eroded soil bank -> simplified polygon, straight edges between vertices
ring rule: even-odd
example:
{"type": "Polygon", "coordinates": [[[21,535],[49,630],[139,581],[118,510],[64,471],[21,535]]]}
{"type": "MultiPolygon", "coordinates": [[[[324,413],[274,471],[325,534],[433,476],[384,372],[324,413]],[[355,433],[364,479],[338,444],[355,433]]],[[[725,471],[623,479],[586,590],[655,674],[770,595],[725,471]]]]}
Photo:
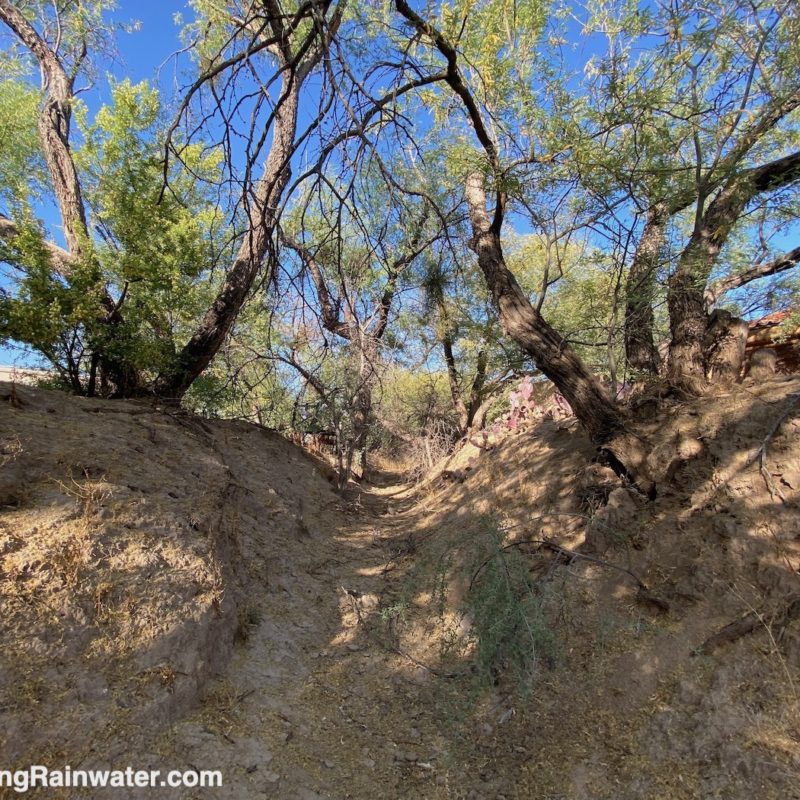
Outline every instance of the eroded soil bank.
{"type": "Polygon", "coordinates": [[[797,504],[800,493],[800,380],[776,380],[699,402],[669,406],[640,432],[649,442],[659,495],[650,503],[595,464],[588,443],[572,425],[543,421],[501,441],[468,445],[414,490],[386,476],[343,498],[334,493],[321,466],[279,436],[243,423],[197,420],[137,403],[110,403],[4,386],[0,410],[2,447],[0,542],[1,621],[0,754],[3,763],[223,770],[223,789],[146,792],[107,790],[108,797],[243,798],[800,798],[800,621],[795,613],[800,559],[797,504]],[[480,682],[475,666],[476,594],[491,572],[481,563],[493,540],[523,555],[540,628],[518,640],[530,648],[526,675],[498,670],[480,682]]]}

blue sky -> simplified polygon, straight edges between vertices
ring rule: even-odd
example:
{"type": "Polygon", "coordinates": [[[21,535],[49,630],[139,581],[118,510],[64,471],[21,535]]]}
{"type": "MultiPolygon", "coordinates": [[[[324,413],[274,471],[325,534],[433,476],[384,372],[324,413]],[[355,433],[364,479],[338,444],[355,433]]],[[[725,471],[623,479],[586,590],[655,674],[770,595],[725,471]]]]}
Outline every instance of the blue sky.
{"type": "MultiPolygon", "coordinates": [[[[181,46],[179,35],[179,26],[174,23],[174,16],[180,12],[186,20],[190,15],[183,0],[145,0],[141,2],[127,2],[123,0],[110,18],[123,23],[135,20],[142,24],[140,30],[130,34],[120,34],[118,44],[122,64],[117,65],[113,71],[116,78],[129,77],[135,82],[145,79],[155,80],[157,67],[173,52],[181,46]]],[[[162,82],[171,80],[174,73],[174,61],[170,61],[161,72],[162,82]]]]}

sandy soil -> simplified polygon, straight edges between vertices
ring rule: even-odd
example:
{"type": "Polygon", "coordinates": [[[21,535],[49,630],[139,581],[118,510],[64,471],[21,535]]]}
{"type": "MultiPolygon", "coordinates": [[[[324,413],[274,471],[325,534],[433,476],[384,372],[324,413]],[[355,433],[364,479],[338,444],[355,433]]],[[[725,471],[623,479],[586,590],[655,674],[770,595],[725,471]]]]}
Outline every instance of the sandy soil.
{"type": "Polygon", "coordinates": [[[675,404],[638,430],[650,443],[659,496],[650,503],[591,460],[591,448],[574,426],[544,421],[484,448],[469,444],[419,487],[409,488],[387,474],[342,498],[335,494],[319,465],[278,436],[249,425],[171,416],[146,405],[78,400],[48,393],[5,389],[0,418],[4,457],[0,542],[3,638],[0,757],[7,763],[37,752],[44,763],[167,769],[222,769],[223,789],[105,793],[112,797],[319,798],[800,798],[800,621],[793,614],[799,590],[800,381],[782,379],[723,392],[711,402],[675,404]],[[458,612],[469,597],[475,552],[489,530],[506,538],[546,540],[588,556],[574,560],[537,546],[525,549],[553,643],[523,688],[502,673],[478,694],[470,661],[470,620],[458,612]],[[755,612],[750,631],[701,649],[710,636],[755,612]]]}

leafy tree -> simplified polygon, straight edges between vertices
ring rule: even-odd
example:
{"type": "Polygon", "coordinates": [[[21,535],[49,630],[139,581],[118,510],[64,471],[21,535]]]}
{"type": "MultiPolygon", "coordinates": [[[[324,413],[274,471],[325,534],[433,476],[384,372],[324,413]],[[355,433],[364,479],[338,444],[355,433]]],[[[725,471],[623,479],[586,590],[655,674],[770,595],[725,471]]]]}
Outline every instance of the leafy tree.
{"type": "MultiPolygon", "coordinates": [[[[530,300],[507,264],[502,241],[502,230],[510,195],[515,183],[510,163],[506,161],[500,142],[508,149],[517,144],[512,136],[501,139],[495,133],[506,129],[493,123],[493,93],[488,93],[488,103],[483,106],[460,65],[471,60],[460,55],[459,37],[451,39],[434,23],[422,17],[404,0],[396,0],[395,7],[413,30],[421,45],[418,58],[424,61],[415,68],[423,72],[432,57],[442,59],[446,65],[438,74],[458,102],[482,150],[482,158],[474,158],[464,176],[465,194],[472,233],[471,245],[498,309],[501,323],[507,334],[534,359],[537,365],[556,385],[596,443],[616,452],[618,459],[627,465],[629,471],[645,484],[644,455],[640,446],[624,433],[623,415],[599,381],[530,300]],[[493,199],[493,207],[488,205],[489,191],[493,199]]],[[[528,37],[538,41],[541,30],[540,17],[534,15],[526,20],[533,27],[514,29],[501,47],[510,51],[507,68],[519,74],[521,83],[527,84],[527,61],[522,60],[517,45],[528,37]]],[[[499,47],[500,43],[478,39],[479,45],[499,47]]],[[[530,163],[533,159],[528,153],[522,163],[530,163]]],[[[470,22],[471,13],[463,16],[466,25],[470,22]]]]}
{"type": "MultiPolygon", "coordinates": [[[[674,386],[701,388],[706,365],[701,349],[708,318],[700,297],[716,254],[702,268],[693,254],[709,220],[703,220],[710,202],[738,175],[796,149],[795,112],[799,102],[797,76],[797,16],[789,3],[710,3],[701,7],[688,1],[652,8],[632,20],[610,28],[608,53],[591,64],[588,121],[604,135],[576,152],[582,180],[598,203],[628,210],[638,242],[627,283],[626,320],[626,352],[630,366],[639,373],[654,375],[662,368],[654,337],[654,304],[669,294],[671,339],[669,377],[674,386]],[[667,247],[669,234],[685,236],[681,258],[671,258],[667,247]],[[660,35],[660,44],[643,49],[635,46],[643,33],[660,35]],[[666,294],[657,285],[670,279],[666,294]]],[[[593,18],[607,27],[606,9],[601,6],[593,18]]],[[[741,213],[731,220],[731,227],[741,224],[741,213]]],[[[752,192],[745,206],[756,198],[752,192]]],[[[767,191],[778,189],[774,181],[767,191]]]]}
{"type": "MultiPolygon", "coordinates": [[[[116,111],[104,110],[94,122],[82,119],[87,139],[83,152],[76,153],[71,142],[72,117],[76,106],[75,83],[111,36],[104,19],[109,3],[68,2],[45,5],[0,1],[0,19],[41,70],[43,98],[39,104],[38,139],[60,215],[67,248],[45,241],[30,249],[40,227],[23,213],[28,206],[20,200],[15,218],[3,217],[0,234],[8,246],[4,256],[23,276],[6,312],[6,334],[30,343],[58,365],[75,390],[93,394],[98,386],[108,394],[129,395],[148,390],[172,401],[179,400],[222,345],[268,257],[280,200],[291,173],[291,160],[296,148],[297,116],[301,87],[317,66],[341,19],[341,11],[302,5],[288,15],[272,1],[246,10],[199,1],[195,5],[199,75],[183,95],[175,121],[154,131],[158,99],[146,89],[123,84],[115,88],[116,111]],[[195,136],[222,120],[224,144],[231,141],[230,101],[238,107],[248,95],[250,82],[260,69],[270,72],[256,101],[244,156],[220,145],[231,186],[235,186],[234,211],[223,234],[223,221],[205,204],[209,187],[223,187],[218,154],[209,155],[195,136]],[[217,110],[192,122],[193,111],[208,95],[217,110]],[[266,137],[272,141],[260,178],[254,175],[266,137]],[[206,276],[206,295],[199,310],[202,290],[187,292],[188,285],[206,276]],[[212,270],[222,258],[232,262],[221,282],[212,270]],[[234,175],[240,161],[244,161],[243,175],[234,175]],[[31,318],[44,314],[49,325],[31,318]],[[145,364],[151,374],[139,373],[145,364]]],[[[9,192],[19,197],[13,183],[22,162],[8,162],[9,192]]],[[[18,105],[28,95],[17,87],[18,105]]]]}

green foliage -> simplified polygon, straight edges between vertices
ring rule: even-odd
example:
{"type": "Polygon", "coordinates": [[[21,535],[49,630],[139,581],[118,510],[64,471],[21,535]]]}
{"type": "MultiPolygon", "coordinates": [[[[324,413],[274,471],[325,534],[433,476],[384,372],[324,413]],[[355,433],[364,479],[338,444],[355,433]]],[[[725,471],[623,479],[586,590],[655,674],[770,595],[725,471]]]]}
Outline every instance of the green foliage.
{"type": "Polygon", "coordinates": [[[505,673],[516,679],[521,687],[530,688],[537,677],[542,663],[552,663],[556,653],[556,645],[554,635],[545,618],[542,597],[543,587],[534,585],[530,575],[530,564],[517,548],[506,548],[503,533],[489,523],[485,533],[475,545],[474,561],[471,565],[473,578],[462,611],[465,617],[471,621],[469,640],[474,648],[474,661],[479,680],[487,686],[494,683],[498,673],[505,673]]]}
{"type": "Polygon", "coordinates": [[[596,373],[607,374],[613,371],[610,361],[615,358],[622,364],[622,332],[619,322],[622,313],[619,279],[619,270],[601,250],[575,244],[564,247],[548,246],[541,237],[527,236],[510,240],[507,256],[508,262],[523,287],[536,299],[540,296],[545,280],[552,283],[546,291],[542,312],[550,324],[566,338],[574,349],[596,373]]]}
{"type": "Polygon", "coordinates": [[[253,358],[253,351],[243,346],[241,334],[231,341],[212,364],[192,385],[183,401],[185,406],[196,413],[210,417],[245,419],[276,430],[286,431],[292,428],[295,397],[291,377],[280,372],[270,363],[262,359],[253,358]]]}
{"type": "Polygon", "coordinates": [[[468,711],[485,691],[504,679],[518,691],[525,692],[533,689],[544,668],[551,668],[558,656],[558,643],[546,613],[553,589],[545,582],[531,578],[530,558],[510,543],[497,520],[486,516],[454,532],[441,531],[422,545],[413,548],[414,560],[403,589],[381,612],[383,622],[395,631],[405,623],[407,615],[425,597],[425,612],[436,620],[435,634],[440,641],[441,669],[456,679],[449,687],[457,696],[456,703],[460,713],[468,711]]]}
{"type": "Polygon", "coordinates": [[[420,436],[440,425],[453,432],[457,430],[457,421],[455,417],[446,376],[443,372],[429,372],[395,366],[387,371],[382,382],[383,388],[380,405],[380,418],[389,424],[391,430],[401,431],[410,436],[420,436]]]}
{"type": "Polygon", "coordinates": [[[463,52],[473,80],[480,82],[483,97],[489,107],[503,112],[509,104],[517,105],[530,95],[532,77],[537,67],[536,50],[547,16],[547,4],[541,0],[454,0],[441,4],[439,27],[445,37],[463,52]]]}
{"type": "MultiPolygon", "coordinates": [[[[46,42],[57,44],[58,56],[68,75],[78,75],[93,80],[98,77],[97,61],[115,56],[114,34],[116,30],[135,30],[136,24],[114,24],[109,21],[109,16],[117,6],[116,0],[84,0],[53,3],[36,0],[17,0],[15,4],[46,42]]],[[[24,67],[19,73],[28,75],[39,72],[31,53],[21,56],[12,49],[13,59],[24,67]]],[[[0,67],[4,66],[4,57],[0,55],[0,67]]]]}
{"type": "Polygon", "coordinates": [[[0,80],[0,201],[12,208],[20,209],[29,205],[30,201],[40,194],[45,181],[37,130],[37,120],[39,112],[40,93],[22,79],[7,78],[0,80]]]}
{"type": "Polygon", "coordinates": [[[87,123],[85,110],[81,108],[78,118],[86,141],[77,156],[78,165],[86,176],[87,192],[92,196],[92,208],[106,235],[104,244],[98,247],[98,254],[118,281],[132,283],[145,282],[150,289],[174,298],[185,293],[193,281],[209,265],[212,251],[210,246],[218,214],[203,183],[215,180],[219,176],[220,156],[216,151],[206,152],[201,144],[188,145],[181,149],[182,168],[164,174],[160,100],[157,92],[145,82],[135,85],[126,80],[112,86],[112,104],[101,108],[91,124],[87,123]]]}
{"type": "Polygon", "coordinates": [[[19,235],[0,249],[0,257],[16,265],[22,273],[14,295],[5,295],[0,301],[0,329],[4,336],[24,342],[38,350],[51,360],[65,366],[74,345],[70,340],[74,332],[82,328],[89,340],[98,335],[97,312],[103,286],[97,267],[90,261],[74,264],[68,283],[53,272],[50,255],[44,244],[43,232],[37,223],[28,218],[21,220],[19,235]]]}
{"type": "MultiPolygon", "coordinates": [[[[112,86],[112,104],[102,107],[91,122],[84,106],[76,102],[75,115],[83,134],[83,144],[74,154],[86,197],[90,198],[91,225],[102,234],[98,241],[88,243],[83,263],[71,267],[68,281],[53,268],[43,245],[43,231],[23,212],[17,214],[23,233],[6,246],[7,255],[21,273],[14,293],[3,302],[3,334],[26,343],[63,364],[63,341],[73,339],[71,358],[80,360],[97,348],[149,375],[167,367],[175,351],[175,338],[193,324],[209,301],[211,288],[206,272],[214,260],[219,214],[204,182],[217,178],[220,164],[218,155],[196,143],[183,149],[183,168],[172,165],[164,191],[161,107],[158,93],[145,83],[135,85],[125,81],[112,86]],[[108,312],[100,302],[107,289],[118,301],[123,321],[111,330],[99,322],[108,312]]],[[[34,158],[21,149],[4,176],[3,187],[18,198],[24,195],[12,179],[34,158]]],[[[18,93],[20,101],[31,105],[30,93],[18,93]]]]}

